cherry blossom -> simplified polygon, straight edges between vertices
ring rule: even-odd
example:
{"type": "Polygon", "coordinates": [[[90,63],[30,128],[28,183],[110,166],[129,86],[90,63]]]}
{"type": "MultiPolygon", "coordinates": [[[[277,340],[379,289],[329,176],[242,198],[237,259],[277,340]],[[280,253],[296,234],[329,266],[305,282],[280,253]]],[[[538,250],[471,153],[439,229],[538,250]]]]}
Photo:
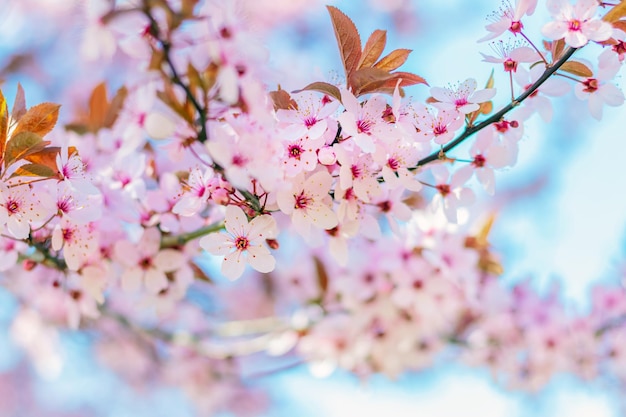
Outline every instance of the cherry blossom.
{"type": "Polygon", "coordinates": [[[226,211],[224,225],[227,233],[213,233],[200,239],[200,246],[211,254],[224,256],[221,270],[224,275],[230,279],[237,279],[244,273],[246,263],[259,272],[271,272],[275,266],[275,259],[263,242],[267,239],[272,239],[276,237],[277,231],[275,220],[270,215],[262,215],[248,221],[243,210],[235,206],[227,206],[226,211]]]}
{"type": "Polygon", "coordinates": [[[589,78],[575,85],[574,91],[577,97],[582,100],[588,100],[588,107],[591,114],[596,120],[601,120],[603,111],[603,106],[606,105],[615,107],[623,104],[625,99],[622,91],[614,84],[608,81],[613,78],[615,74],[619,71],[620,67],[618,63],[612,66],[599,69],[595,77],[589,78]]]}
{"type": "Polygon", "coordinates": [[[114,253],[116,260],[126,268],[121,276],[121,286],[125,291],[132,292],[139,290],[144,285],[149,292],[155,294],[167,288],[168,284],[167,274],[175,271],[181,267],[186,258],[179,251],[172,249],[160,249],[160,234],[156,228],[144,229],[140,240],[135,244],[127,240],[118,241],[114,247],[114,253]]]}
{"type": "Polygon", "coordinates": [[[505,0],[500,9],[491,16],[492,23],[486,26],[487,31],[491,33],[478,40],[481,42],[491,40],[498,37],[508,30],[512,33],[516,35],[521,32],[524,27],[521,20],[524,15],[529,16],[533,14],[537,4],[537,0],[516,0],[514,8],[509,0],[505,0]]]}
{"type": "Polygon", "coordinates": [[[445,110],[455,110],[463,114],[467,114],[475,111],[479,109],[479,104],[488,101],[495,96],[496,92],[495,88],[488,88],[480,90],[476,90],[477,86],[476,80],[472,79],[468,79],[456,86],[456,88],[450,87],[445,88],[439,87],[432,87],[429,93],[438,101],[433,105],[445,110]]]}
{"type": "Polygon", "coordinates": [[[576,4],[572,6],[569,0],[547,0],[547,6],[554,20],[543,26],[542,34],[548,38],[555,40],[564,38],[566,43],[570,46],[576,48],[584,46],[589,40],[598,42],[607,40],[611,37],[613,30],[610,24],[594,17],[599,3],[595,0],[578,0],[576,4]]]}

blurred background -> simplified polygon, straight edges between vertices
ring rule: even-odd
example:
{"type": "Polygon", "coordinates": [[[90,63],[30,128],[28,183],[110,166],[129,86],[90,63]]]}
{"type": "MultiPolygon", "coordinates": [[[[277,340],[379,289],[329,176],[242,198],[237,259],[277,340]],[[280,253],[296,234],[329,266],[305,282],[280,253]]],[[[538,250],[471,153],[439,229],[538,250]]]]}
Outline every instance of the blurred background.
{"type": "MultiPolygon", "coordinates": [[[[570,95],[554,100],[555,113],[551,124],[544,124],[536,115],[526,126],[517,167],[498,173],[496,197],[480,194],[479,209],[497,213],[491,239],[503,262],[507,283],[530,279],[540,293],[558,284],[564,301],[573,312],[588,310],[590,289],[596,284],[616,284],[623,278],[626,216],[626,189],[623,158],[626,147],[623,124],[626,108],[606,108],[602,123],[591,118],[584,103],[570,95]]],[[[379,376],[363,382],[340,371],[325,379],[312,378],[305,365],[279,372],[256,376],[249,383],[269,392],[271,403],[265,415],[278,417],[339,416],[460,416],[469,417],[554,415],[608,417],[624,415],[623,388],[608,380],[582,381],[567,375],[558,376],[540,393],[511,392],[494,383],[487,371],[451,363],[422,373],[405,375],[394,381],[379,376]]],[[[112,417],[141,416],[195,416],[193,408],[176,388],[136,392],[93,360],[89,337],[80,333],[62,332],[47,367],[33,370],[24,353],[15,345],[10,329],[17,302],[8,292],[0,289],[0,416],[73,416],[94,415],[112,417]],[[23,379],[25,367],[34,379],[23,379]]],[[[494,65],[483,62],[480,53],[493,53],[489,45],[475,42],[484,35],[487,16],[502,5],[498,1],[340,0],[330,2],[351,16],[364,39],[375,29],[388,29],[388,49],[413,48],[405,70],[424,76],[431,86],[443,86],[472,77],[484,84],[494,65]]],[[[28,0],[22,5],[6,0],[0,12],[0,64],[4,95],[12,98],[18,81],[24,85],[29,104],[60,99],[80,95],[81,85],[107,77],[113,84],[121,82],[114,69],[96,64],[77,78],[71,70],[76,61],[76,47],[87,23],[79,18],[88,1],[28,0]]],[[[273,88],[278,82],[288,91],[305,85],[314,80],[337,80],[342,72],[331,24],[322,1],[293,1],[249,0],[248,11],[259,25],[259,36],[266,39],[273,71],[267,83],[273,88]]],[[[541,26],[549,17],[541,0],[535,15],[525,21],[527,31],[538,44],[541,26]]],[[[503,101],[508,97],[508,78],[495,66],[496,85],[503,101]]],[[[427,86],[410,87],[406,93],[421,101],[428,96],[427,86]]],[[[62,102],[68,115],[75,103],[62,102]]]]}

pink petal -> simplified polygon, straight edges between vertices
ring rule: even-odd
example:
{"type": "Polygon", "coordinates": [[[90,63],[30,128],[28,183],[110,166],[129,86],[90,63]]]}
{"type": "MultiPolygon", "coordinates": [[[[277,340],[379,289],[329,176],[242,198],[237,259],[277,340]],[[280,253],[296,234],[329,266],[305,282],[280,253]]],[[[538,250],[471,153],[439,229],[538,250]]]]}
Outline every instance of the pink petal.
{"type": "Polygon", "coordinates": [[[139,290],[141,286],[141,280],[143,276],[143,272],[140,268],[135,266],[127,269],[123,273],[121,279],[121,283],[122,289],[126,292],[135,292],[139,290]]]}
{"type": "Polygon", "coordinates": [[[159,271],[168,272],[174,271],[179,269],[185,264],[186,258],[182,253],[176,250],[172,249],[164,249],[159,252],[153,259],[153,263],[159,271]]]}
{"type": "Polygon", "coordinates": [[[155,268],[149,268],[145,273],[144,277],[144,281],[147,291],[153,294],[157,294],[164,289],[168,288],[168,281],[165,273],[155,268]]]}
{"type": "Polygon", "coordinates": [[[251,267],[258,271],[263,273],[267,273],[273,271],[275,267],[276,263],[275,259],[269,252],[268,248],[258,245],[260,246],[253,246],[248,249],[248,255],[247,260],[251,267]]]}
{"type": "Polygon", "coordinates": [[[230,237],[226,233],[215,232],[201,238],[199,242],[200,246],[205,250],[210,253],[214,255],[226,255],[232,252],[234,247],[234,243],[230,237]]]}
{"type": "Polygon", "coordinates": [[[241,251],[236,251],[226,256],[223,261],[221,271],[224,275],[226,277],[232,280],[239,278],[244,272],[246,263],[244,261],[241,251]]]}

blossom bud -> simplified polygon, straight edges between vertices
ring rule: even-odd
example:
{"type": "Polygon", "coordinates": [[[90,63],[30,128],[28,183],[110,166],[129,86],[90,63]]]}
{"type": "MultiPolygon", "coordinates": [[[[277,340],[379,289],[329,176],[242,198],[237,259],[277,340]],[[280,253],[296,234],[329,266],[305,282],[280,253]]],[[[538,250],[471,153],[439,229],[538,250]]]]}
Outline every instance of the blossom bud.
{"type": "Polygon", "coordinates": [[[266,242],[270,248],[274,250],[278,250],[280,246],[278,241],[275,239],[266,239],[266,242]]]}
{"type": "Polygon", "coordinates": [[[328,146],[327,146],[320,149],[319,148],[318,155],[318,159],[321,164],[326,165],[333,165],[336,161],[336,155],[332,148],[328,146]]]}
{"type": "Polygon", "coordinates": [[[25,259],[22,264],[23,269],[26,271],[30,271],[34,269],[37,264],[35,261],[29,259],[25,259]]]}

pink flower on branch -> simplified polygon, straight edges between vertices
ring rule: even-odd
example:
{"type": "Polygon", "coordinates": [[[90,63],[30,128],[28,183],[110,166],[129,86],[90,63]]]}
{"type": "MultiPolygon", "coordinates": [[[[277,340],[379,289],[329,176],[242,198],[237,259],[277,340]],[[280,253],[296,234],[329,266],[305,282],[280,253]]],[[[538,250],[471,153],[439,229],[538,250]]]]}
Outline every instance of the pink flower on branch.
{"type": "Polygon", "coordinates": [[[574,6],[567,0],[547,0],[547,6],[554,20],[543,26],[542,34],[551,40],[556,40],[564,38],[566,43],[573,48],[578,48],[587,44],[589,40],[598,42],[608,40],[611,36],[613,32],[612,25],[594,17],[599,4],[597,0],[579,0],[574,6]]]}
{"type": "Polygon", "coordinates": [[[537,5],[537,0],[516,0],[514,8],[509,0],[504,0],[500,9],[490,16],[492,23],[486,26],[487,31],[490,33],[477,41],[482,42],[494,39],[506,32],[507,30],[516,35],[522,31],[523,27],[521,20],[524,15],[532,15],[537,5]]]}
{"type": "Polygon", "coordinates": [[[234,206],[227,206],[224,224],[227,233],[216,232],[203,237],[200,241],[200,246],[211,254],[224,256],[221,271],[228,278],[233,280],[239,278],[244,272],[246,262],[257,271],[265,273],[273,271],[275,264],[275,260],[264,242],[268,239],[274,239],[277,234],[277,227],[274,218],[269,215],[263,215],[256,217],[249,222],[245,214],[241,208],[234,206]]]}

